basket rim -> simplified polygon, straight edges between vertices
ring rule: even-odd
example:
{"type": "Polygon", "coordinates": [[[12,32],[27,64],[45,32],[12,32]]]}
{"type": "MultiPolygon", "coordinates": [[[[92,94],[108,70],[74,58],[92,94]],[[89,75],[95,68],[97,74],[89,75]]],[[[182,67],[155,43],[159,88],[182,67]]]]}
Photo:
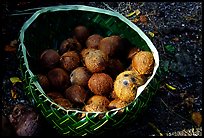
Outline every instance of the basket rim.
{"type": "Polygon", "coordinates": [[[157,50],[151,41],[142,30],[133,23],[131,21],[121,14],[115,11],[112,11],[95,7],[83,5],[58,5],[60,6],[56,6],[42,7],[33,14],[23,25],[20,31],[19,40],[20,40],[19,51],[23,53],[24,64],[28,73],[30,77],[30,78],[34,78],[35,76],[30,69],[28,64],[27,55],[28,54],[26,48],[26,46],[24,44],[24,33],[29,26],[30,26],[32,22],[34,22],[37,17],[41,14],[48,12],[63,11],[77,10],[84,11],[94,12],[108,15],[113,16],[119,19],[123,22],[125,23],[131,28],[138,33],[141,38],[146,42],[152,53],[155,61],[153,72],[152,74],[145,83],[145,84],[139,87],[138,86],[136,98],[126,106],[121,108],[118,108],[103,112],[88,112],[75,109],[65,109],[65,108],[58,105],[50,99],[49,99],[42,88],[38,82],[39,81],[33,81],[33,83],[43,96],[47,98],[47,100],[53,104],[57,105],[60,108],[67,112],[71,111],[83,113],[89,114],[87,113],[96,113],[98,114],[105,113],[107,114],[114,111],[118,111],[122,109],[126,108],[131,104],[136,101],[138,97],[147,86],[153,78],[154,77],[159,66],[159,55],[157,50]]]}

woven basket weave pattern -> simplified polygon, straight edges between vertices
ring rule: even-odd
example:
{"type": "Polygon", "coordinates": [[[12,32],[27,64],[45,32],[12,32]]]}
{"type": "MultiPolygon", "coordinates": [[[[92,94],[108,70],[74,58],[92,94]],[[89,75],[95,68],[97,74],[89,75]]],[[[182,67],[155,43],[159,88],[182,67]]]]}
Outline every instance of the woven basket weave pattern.
{"type": "Polygon", "coordinates": [[[115,34],[120,36],[126,38],[135,45],[140,47],[143,50],[150,50],[145,41],[132,29],[125,23],[120,20],[116,17],[108,15],[87,11],[71,11],[64,11],[46,12],[36,16],[34,21],[28,28],[24,30],[24,42],[26,49],[21,44],[19,50],[20,66],[23,76],[25,84],[25,89],[32,102],[34,103],[48,121],[50,123],[58,130],[60,134],[65,135],[79,135],[98,134],[102,133],[108,129],[110,129],[123,126],[125,124],[136,119],[139,114],[146,108],[148,104],[155,92],[158,87],[158,83],[156,77],[154,77],[139,97],[126,107],[120,110],[115,110],[104,113],[85,113],[80,111],[74,110],[67,110],[53,102],[52,100],[48,98],[37,81],[36,76],[32,74],[29,68],[29,59],[36,60],[36,59],[44,49],[50,48],[57,49],[60,43],[69,36],[71,35],[70,33],[76,24],[82,23],[88,27],[92,28],[95,33],[99,33],[103,36],[109,36],[115,34]],[[81,117],[83,113],[85,115],[81,117]],[[26,58],[28,55],[28,59],[26,58]]]}

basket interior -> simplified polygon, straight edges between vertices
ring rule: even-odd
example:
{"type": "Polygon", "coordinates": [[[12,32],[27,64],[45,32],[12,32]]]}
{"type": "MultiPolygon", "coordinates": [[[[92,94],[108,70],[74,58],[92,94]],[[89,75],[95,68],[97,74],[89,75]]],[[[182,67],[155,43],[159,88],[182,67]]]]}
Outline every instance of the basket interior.
{"type": "Polygon", "coordinates": [[[106,36],[115,35],[119,35],[123,38],[125,38],[133,44],[139,47],[143,50],[150,50],[148,46],[144,40],[132,29],[126,24],[116,17],[100,13],[85,11],[72,10],[68,11],[62,11],[48,12],[40,14],[30,26],[26,29],[25,34],[24,43],[29,54],[33,59],[38,58],[43,50],[50,48],[54,49],[58,49],[62,41],[68,38],[68,37],[72,37],[72,30],[78,25],[84,25],[91,30],[91,33],[97,33],[105,37],[106,36]]]}

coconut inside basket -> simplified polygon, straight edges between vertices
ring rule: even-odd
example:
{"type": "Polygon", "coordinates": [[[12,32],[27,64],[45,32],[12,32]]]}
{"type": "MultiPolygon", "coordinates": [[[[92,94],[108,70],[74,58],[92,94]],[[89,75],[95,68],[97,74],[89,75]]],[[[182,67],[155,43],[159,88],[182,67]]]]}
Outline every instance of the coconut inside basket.
{"type": "Polygon", "coordinates": [[[41,9],[36,12],[26,21],[21,30],[20,35],[20,44],[19,53],[20,65],[26,86],[26,92],[31,100],[41,112],[43,115],[53,127],[57,129],[60,134],[65,135],[79,135],[100,134],[109,129],[120,127],[129,122],[135,120],[140,113],[145,109],[158,87],[158,82],[155,76],[157,69],[159,66],[159,58],[157,50],[147,36],[134,24],[117,12],[81,5],[65,5],[61,6],[47,7],[41,9]],[[58,50],[61,42],[69,37],[72,37],[72,32],[74,27],[81,24],[89,28],[91,28],[93,32],[101,35],[102,36],[118,35],[129,40],[132,44],[137,46],[142,50],[151,51],[155,60],[154,71],[145,84],[138,88],[137,95],[134,101],[127,106],[121,109],[114,109],[107,112],[95,112],[91,113],[78,110],[67,110],[53,102],[50,98],[48,98],[37,80],[35,74],[36,69],[34,63],[38,64],[38,59],[43,50],[51,48],[52,49],[58,50]],[[84,117],[81,117],[82,113],[84,117]]]}

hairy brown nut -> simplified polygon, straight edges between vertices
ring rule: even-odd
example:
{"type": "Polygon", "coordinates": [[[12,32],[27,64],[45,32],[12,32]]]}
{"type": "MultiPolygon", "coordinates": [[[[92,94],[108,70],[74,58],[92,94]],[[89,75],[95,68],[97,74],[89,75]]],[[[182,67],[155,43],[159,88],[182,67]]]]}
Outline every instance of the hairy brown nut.
{"type": "Polygon", "coordinates": [[[108,110],[119,108],[122,108],[127,106],[128,104],[128,103],[121,100],[117,98],[118,99],[115,99],[111,101],[110,102],[108,106],[108,110]]]}
{"type": "Polygon", "coordinates": [[[133,56],[132,61],[132,66],[133,70],[134,70],[139,74],[146,74],[148,75],[152,73],[154,66],[154,58],[152,53],[148,51],[141,51],[139,52],[135,55],[133,56]]]}
{"type": "Polygon", "coordinates": [[[118,59],[114,59],[116,58],[112,59],[109,59],[108,64],[106,68],[106,73],[110,75],[114,80],[118,74],[125,70],[124,66],[120,60],[118,59]]]}
{"type": "Polygon", "coordinates": [[[132,47],[134,48],[131,48],[128,54],[128,59],[132,59],[134,56],[135,55],[140,51],[140,49],[136,47],[132,47]]]}
{"type": "Polygon", "coordinates": [[[83,63],[85,60],[86,55],[90,53],[88,52],[95,51],[97,49],[89,48],[84,48],[81,52],[80,54],[82,58],[83,63]]]}
{"type": "Polygon", "coordinates": [[[98,46],[101,39],[102,41],[103,37],[101,35],[97,34],[92,34],[94,35],[89,36],[86,41],[86,47],[89,48],[98,49],[98,46]]]}
{"type": "MultiPolygon", "coordinates": [[[[135,98],[137,93],[137,88],[142,84],[141,81],[142,83],[141,77],[138,77],[138,74],[134,71],[125,71],[121,73],[117,76],[115,81],[114,82],[114,91],[117,97],[123,101],[128,103],[132,102],[135,98]]],[[[145,81],[142,82],[145,83],[145,81]]]]}
{"type": "Polygon", "coordinates": [[[59,50],[60,55],[61,55],[68,51],[75,51],[80,52],[82,48],[81,44],[75,39],[73,38],[69,38],[65,40],[61,43],[59,50]]]}
{"type": "Polygon", "coordinates": [[[54,91],[50,91],[52,92],[48,92],[47,95],[49,97],[53,100],[59,98],[63,98],[63,96],[60,92],[54,91]]]}
{"type": "Polygon", "coordinates": [[[70,75],[70,80],[72,84],[81,85],[79,86],[87,87],[88,85],[88,81],[90,78],[92,74],[91,73],[86,67],[78,67],[72,71],[70,75]]]}
{"type": "Polygon", "coordinates": [[[101,72],[104,70],[105,70],[106,67],[108,62],[108,57],[100,50],[95,50],[91,49],[93,50],[88,51],[88,53],[86,53],[84,60],[85,65],[88,69],[88,70],[92,72],[92,73],[101,72]]]}
{"type": "Polygon", "coordinates": [[[113,99],[111,100],[116,99],[118,98],[114,90],[110,93],[110,99],[113,99]]]}
{"type": "Polygon", "coordinates": [[[92,104],[88,104],[90,105],[85,105],[82,109],[83,111],[90,112],[105,112],[109,110],[105,107],[106,106],[92,104]]]}
{"type": "MultiPolygon", "coordinates": [[[[90,112],[105,112],[109,110],[107,108],[110,102],[105,96],[95,95],[90,98],[89,99],[86,104],[82,109],[83,111],[90,112]]],[[[97,117],[100,119],[104,117],[104,114],[99,114],[97,117]]],[[[84,115],[86,114],[82,114],[82,117],[86,116],[84,115]]]]}
{"type": "Polygon", "coordinates": [[[76,105],[81,104],[83,104],[85,102],[87,94],[85,90],[82,86],[77,85],[73,85],[71,86],[65,90],[65,98],[69,99],[72,103],[76,105]]]}
{"type": "Polygon", "coordinates": [[[47,69],[51,69],[57,66],[59,62],[60,58],[59,54],[57,53],[58,52],[52,49],[48,49],[44,51],[43,52],[40,57],[40,61],[43,67],[47,69]]]}
{"type": "Polygon", "coordinates": [[[94,73],[91,77],[88,82],[88,86],[89,88],[94,94],[99,95],[107,95],[111,93],[113,89],[113,81],[111,77],[107,74],[103,73],[94,73]]]}
{"type": "Polygon", "coordinates": [[[65,109],[69,109],[73,107],[72,103],[67,99],[65,98],[56,98],[58,99],[54,99],[54,102],[59,105],[65,108],[65,109]]]}
{"type": "Polygon", "coordinates": [[[89,36],[89,31],[85,26],[81,25],[77,26],[74,28],[73,34],[73,38],[75,38],[79,41],[81,45],[85,45],[86,41],[89,36]]]}
{"type": "Polygon", "coordinates": [[[26,106],[21,104],[16,104],[12,112],[9,116],[9,119],[10,121],[13,125],[16,131],[16,134],[19,136],[33,136],[37,135],[40,125],[39,113],[38,115],[37,112],[35,112],[33,108],[29,107],[26,106]]]}
{"type": "Polygon", "coordinates": [[[103,38],[99,43],[99,50],[103,51],[108,57],[112,57],[118,52],[120,47],[122,47],[122,41],[121,37],[116,35],[111,35],[113,36],[103,38]]]}
{"type": "Polygon", "coordinates": [[[65,69],[65,70],[69,72],[70,71],[71,71],[79,66],[80,62],[80,58],[78,54],[74,51],[68,51],[62,55],[60,59],[60,63],[61,67],[65,69]]]}
{"type": "Polygon", "coordinates": [[[49,71],[47,76],[50,83],[52,87],[60,91],[62,91],[66,89],[66,88],[70,86],[71,82],[70,83],[70,78],[67,72],[64,70],[60,68],[55,68],[49,71]]]}
{"type": "Polygon", "coordinates": [[[49,90],[49,81],[46,75],[40,74],[37,75],[38,79],[38,80],[43,90],[46,92],[49,90]]]}
{"type": "Polygon", "coordinates": [[[94,105],[107,107],[108,106],[110,102],[105,96],[98,95],[94,95],[90,98],[89,98],[86,104],[89,105],[90,104],[94,104],[94,105]]]}

